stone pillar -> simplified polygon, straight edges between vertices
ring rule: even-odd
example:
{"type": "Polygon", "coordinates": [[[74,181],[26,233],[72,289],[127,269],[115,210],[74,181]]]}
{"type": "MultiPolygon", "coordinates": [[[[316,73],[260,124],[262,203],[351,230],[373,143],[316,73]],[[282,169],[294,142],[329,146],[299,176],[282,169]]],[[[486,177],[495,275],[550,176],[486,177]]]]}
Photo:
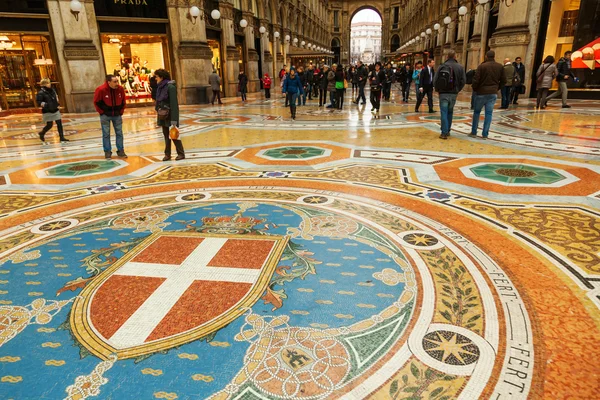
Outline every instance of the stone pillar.
{"type": "MultiPolygon", "coordinates": [[[[267,30],[266,33],[261,35],[262,63],[262,69],[263,77],[266,72],[273,78],[273,56],[271,52],[270,45],[271,42],[270,39],[272,37],[272,33],[267,30]]],[[[259,28],[263,25],[266,29],[269,25],[269,21],[266,19],[261,19],[259,28]]],[[[258,77],[262,79],[262,76],[258,77]]]]}
{"type": "Polygon", "coordinates": [[[290,47],[290,44],[293,39],[293,36],[291,30],[287,28],[285,28],[282,33],[281,37],[283,50],[284,64],[291,66],[291,59],[288,55],[290,47]],[[287,42],[285,38],[287,34],[288,35],[290,36],[290,40],[288,41],[287,42]]]}
{"type": "Polygon", "coordinates": [[[476,69],[481,62],[482,58],[481,54],[482,44],[482,33],[484,26],[484,19],[487,30],[487,20],[489,15],[489,11],[485,11],[483,6],[477,6],[476,11],[473,34],[469,40],[467,45],[468,59],[468,64],[465,69],[476,69]]]}
{"type": "Polygon", "coordinates": [[[61,84],[65,93],[66,109],[70,112],[88,112],[95,111],[93,103],[93,96],[96,87],[104,83],[106,70],[101,55],[101,46],[94,8],[93,1],[85,0],[84,5],[76,20],[70,10],[70,2],[65,0],[48,0],[48,7],[50,19],[60,66],[61,84]]]}
{"type": "Polygon", "coordinates": [[[246,11],[243,13],[243,17],[248,23],[247,27],[244,29],[246,53],[246,60],[247,60],[245,73],[248,78],[248,92],[256,92],[260,90],[258,67],[260,57],[255,47],[254,24],[254,13],[246,11]]]}
{"type": "MultiPolygon", "coordinates": [[[[502,61],[506,56],[512,60],[517,56],[521,56],[525,62],[529,61],[525,57],[531,38],[528,21],[531,10],[530,2],[518,1],[512,4],[510,8],[501,4],[499,11],[498,26],[489,41],[490,48],[496,52],[496,60],[502,61]]],[[[531,68],[531,65],[525,66],[531,68]]]]}
{"type": "Polygon", "coordinates": [[[224,57],[224,71],[223,88],[226,88],[226,96],[233,97],[237,96],[237,92],[239,69],[239,60],[240,58],[235,45],[233,13],[233,7],[232,3],[225,1],[220,1],[219,6],[221,14],[222,44],[225,50],[223,55],[224,57]]]}
{"type": "Polygon", "coordinates": [[[203,0],[191,0],[190,2],[178,1],[169,2],[168,14],[174,57],[172,76],[177,82],[179,93],[179,101],[183,104],[194,104],[199,102],[198,87],[205,92],[208,86],[208,77],[212,71],[212,52],[207,43],[204,14],[194,20],[189,14],[189,8],[194,5],[204,12],[203,0]]]}

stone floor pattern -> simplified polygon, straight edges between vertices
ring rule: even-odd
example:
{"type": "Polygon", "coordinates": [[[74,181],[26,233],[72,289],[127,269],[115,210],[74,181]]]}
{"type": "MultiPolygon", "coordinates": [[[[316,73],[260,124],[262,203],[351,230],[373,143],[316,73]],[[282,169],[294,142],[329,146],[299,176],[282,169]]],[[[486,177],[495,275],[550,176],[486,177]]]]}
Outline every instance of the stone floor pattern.
{"type": "Polygon", "coordinates": [[[469,97],[459,97],[452,136],[446,141],[439,140],[439,114],[413,113],[414,104],[384,103],[379,118],[372,117],[369,107],[348,105],[343,112],[320,109],[313,103],[299,109],[294,122],[280,99],[251,98],[245,105],[230,98],[225,106],[182,106],[181,129],[187,160],[162,163],[163,140],[151,108],[128,109],[124,117],[126,159],[103,160],[97,114],[66,114],[63,120],[70,143],[61,145],[52,130],[45,146],[37,139],[42,117],[22,115],[0,119],[0,388],[1,399],[427,399],[599,399],[600,388],[600,103],[580,100],[566,111],[555,104],[540,112],[526,99],[506,111],[496,109],[489,140],[470,138],[469,97]]]}

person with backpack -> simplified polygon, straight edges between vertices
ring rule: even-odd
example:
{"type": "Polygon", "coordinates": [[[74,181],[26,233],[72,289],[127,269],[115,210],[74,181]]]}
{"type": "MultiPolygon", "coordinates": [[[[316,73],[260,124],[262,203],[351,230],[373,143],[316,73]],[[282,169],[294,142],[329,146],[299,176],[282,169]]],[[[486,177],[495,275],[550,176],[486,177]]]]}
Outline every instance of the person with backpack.
{"type": "Polygon", "coordinates": [[[556,81],[558,82],[559,86],[558,90],[546,98],[546,102],[542,104],[545,107],[548,100],[558,97],[560,94],[562,97],[562,108],[571,108],[571,106],[567,104],[568,91],[567,82],[571,79],[577,81],[573,74],[571,70],[571,58],[572,52],[570,51],[566,51],[563,58],[562,56],[556,65],[557,71],[556,81]]]}
{"type": "Polygon", "coordinates": [[[358,95],[357,99],[352,103],[359,104],[359,102],[362,98],[362,104],[366,104],[366,99],[364,89],[366,85],[368,78],[369,73],[367,69],[363,64],[362,61],[358,61],[357,65],[358,65],[356,72],[357,76],[358,86],[358,95]]]}
{"type": "Polygon", "coordinates": [[[61,114],[59,110],[59,100],[56,92],[52,87],[50,78],[45,78],[40,81],[41,88],[36,97],[36,102],[40,105],[42,113],[42,121],[46,124],[38,135],[41,141],[45,143],[45,135],[52,127],[54,122],[56,122],[60,142],[69,142],[69,140],[65,138],[64,133],[61,114]]]}
{"type": "Polygon", "coordinates": [[[511,62],[509,58],[505,58],[504,61],[503,72],[503,76],[505,83],[501,90],[501,94],[502,98],[501,105],[500,109],[508,109],[510,104],[510,98],[513,85],[513,79],[515,72],[514,67],[511,62]]]}
{"type": "Polygon", "coordinates": [[[171,140],[175,145],[177,154],[176,161],[185,159],[185,154],[183,145],[181,140],[177,139],[172,139],[170,135],[170,128],[175,127],[179,128],[179,106],[177,96],[177,89],[175,85],[175,81],[171,79],[169,72],[164,69],[158,69],[153,72],[158,82],[155,108],[157,115],[157,125],[161,126],[165,142],[165,156],[162,161],[167,161],[171,160],[171,140]]]}
{"type": "Polygon", "coordinates": [[[336,101],[337,108],[341,111],[343,107],[344,97],[346,89],[346,75],[342,65],[338,65],[335,74],[336,101]]]}
{"type": "Polygon", "coordinates": [[[466,76],[464,68],[456,60],[456,53],[453,49],[448,52],[447,60],[438,68],[435,74],[434,82],[434,86],[439,95],[439,102],[441,117],[441,133],[440,138],[445,140],[449,137],[452,124],[453,115],[453,111],[456,101],[458,93],[463,89],[466,83],[466,76]]]}
{"type": "Polygon", "coordinates": [[[472,119],[472,130],[468,137],[476,137],[478,128],[481,110],[485,107],[485,118],[483,127],[482,138],[487,139],[492,120],[494,106],[497,99],[497,93],[506,83],[504,77],[503,70],[503,66],[495,61],[495,52],[491,50],[486,53],[486,61],[479,65],[474,76],[472,85],[473,91],[473,99],[474,111],[472,119]]]}
{"type": "Polygon", "coordinates": [[[292,120],[296,120],[296,102],[300,96],[304,94],[304,87],[302,82],[299,76],[296,72],[293,66],[290,70],[289,76],[284,80],[284,85],[282,89],[283,93],[288,95],[291,115],[292,120]]]}
{"type": "Polygon", "coordinates": [[[419,112],[419,108],[423,99],[426,94],[428,99],[429,113],[434,113],[435,111],[433,108],[433,91],[434,87],[433,83],[435,78],[435,71],[434,69],[435,63],[434,59],[429,59],[427,66],[423,68],[420,74],[418,91],[420,96],[417,100],[415,108],[415,112],[419,112]]]}
{"type": "Polygon", "coordinates": [[[381,69],[381,62],[376,62],[374,69],[370,73],[368,78],[370,85],[370,100],[372,107],[372,111],[376,116],[379,112],[382,93],[382,88],[385,82],[386,78],[384,73],[381,69]]]}
{"type": "Polygon", "coordinates": [[[516,57],[515,61],[513,65],[515,69],[515,73],[513,79],[513,85],[512,92],[511,96],[512,104],[518,105],[518,97],[521,92],[523,88],[523,84],[525,80],[525,68],[521,61],[522,61],[521,57],[516,57]]]}
{"type": "Polygon", "coordinates": [[[557,74],[557,69],[554,63],[555,60],[553,56],[550,55],[545,58],[543,62],[538,69],[536,73],[536,79],[537,95],[536,108],[545,109],[545,105],[548,92],[551,87],[554,80],[557,74]]]}
{"type": "MultiPolygon", "coordinates": [[[[423,64],[422,61],[417,61],[416,65],[415,63],[415,68],[412,74],[412,81],[414,81],[415,87],[416,100],[418,101],[420,96],[419,87],[420,79],[420,75],[423,68],[423,64]]],[[[407,102],[410,98],[409,96],[410,90],[410,83],[408,83],[407,96],[407,102]]]]}

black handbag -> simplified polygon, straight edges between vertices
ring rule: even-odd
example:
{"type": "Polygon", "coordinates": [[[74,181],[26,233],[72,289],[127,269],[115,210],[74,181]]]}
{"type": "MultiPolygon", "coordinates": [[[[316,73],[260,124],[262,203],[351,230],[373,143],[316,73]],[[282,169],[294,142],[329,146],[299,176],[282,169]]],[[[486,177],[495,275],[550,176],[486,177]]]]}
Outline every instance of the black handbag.
{"type": "Polygon", "coordinates": [[[524,93],[525,95],[526,89],[525,85],[521,85],[519,88],[519,94],[523,95],[524,93]]]}
{"type": "Polygon", "coordinates": [[[163,121],[167,121],[169,120],[170,112],[170,108],[166,106],[160,106],[157,111],[157,115],[159,120],[163,121]]]}

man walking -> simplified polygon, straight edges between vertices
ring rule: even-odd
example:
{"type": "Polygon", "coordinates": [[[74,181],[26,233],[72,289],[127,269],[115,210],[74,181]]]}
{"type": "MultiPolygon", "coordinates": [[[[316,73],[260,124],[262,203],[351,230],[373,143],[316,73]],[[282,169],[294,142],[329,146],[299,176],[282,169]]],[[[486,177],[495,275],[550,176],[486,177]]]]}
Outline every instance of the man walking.
{"type": "Polygon", "coordinates": [[[393,82],[394,73],[392,69],[392,66],[390,62],[388,62],[385,67],[384,70],[385,79],[383,87],[383,99],[386,101],[390,101],[391,91],[392,86],[393,82]]]}
{"type": "Polygon", "coordinates": [[[450,49],[447,61],[440,66],[435,74],[434,82],[434,86],[439,95],[439,100],[441,116],[441,133],[440,138],[445,140],[449,137],[452,124],[453,115],[453,111],[456,101],[457,95],[464,87],[466,83],[466,76],[464,68],[456,60],[456,52],[450,49]]]}
{"type": "Polygon", "coordinates": [[[504,58],[503,75],[503,79],[505,82],[504,86],[502,86],[501,91],[501,97],[502,97],[500,109],[508,109],[510,102],[510,97],[513,84],[514,68],[509,58],[504,58]]]}
{"type": "Polygon", "coordinates": [[[482,138],[487,140],[492,119],[494,105],[497,99],[497,91],[504,87],[505,83],[503,71],[503,66],[495,61],[495,52],[491,50],[486,53],[486,61],[479,65],[474,76],[472,85],[473,91],[473,103],[474,111],[472,121],[472,131],[469,137],[476,137],[481,110],[485,107],[485,118],[483,127],[482,138]]]}
{"type": "Polygon", "coordinates": [[[362,105],[366,104],[366,100],[365,93],[364,89],[367,82],[368,73],[367,68],[363,65],[362,61],[358,61],[357,65],[358,65],[356,72],[358,81],[358,89],[359,93],[357,98],[354,102],[355,104],[359,104],[359,102],[362,98],[362,105]]]}
{"type": "Polygon", "coordinates": [[[124,158],[128,158],[124,151],[124,144],[122,128],[122,115],[124,111],[126,103],[125,94],[123,87],[119,85],[119,78],[113,75],[106,75],[106,79],[104,84],[96,88],[93,100],[95,108],[100,115],[103,143],[103,147],[105,155],[105,159],[111,159],[112,153],[110,135],[110,124],[112,123],[115,133],[116,138],[117,156],[124,158]]]}
{"type": "Polygon", "coordinates": [[[214,68],[212,72],[209,76],[209,84],[213,93],[211,104],[214,105],[215,99],[218,99],[218,104],[223,104],[221,100],[220,91],[221,78],[220,78],[215,69],[214,68]]]}
{"type": "Polygon", "coordinates": [[[522,65],[522,61],[521,57],[516,57],[515,61],[513,65],[515,69],[515,73],[513,79],[513,88],[511,98],[513,104],[518,105],[518,97],[520,93],[523,83],[525,79],[525,68],[523,63],[522,65]]]}
{"type": "Polygon", "coordinates": [[[428,59],[428,65],[422,69],[419,80],[419,86],[418,90],[419,94],[415,108],[415,112],[419,112],[419,108],[423,99],[426,94],[428,99],[429,113],[435,112],[433,108],[433,90],[434,86],[433,84],[435,77],[435,71],[434,69],[435,63],[434,59],[428,59]]]}
{"type": "MultiPolygon", "coordinates": [[[[556,81],[558,82],[559,86],[558,90],[546,98],[546,102],[551,99],[558,97],[560,95],[562,95],[562,108],[572,108],[567,103],[568,90],[567,85],[568,80],[574,78],[574,76],[571,70],[571,51],[567,51],[562,58],[558,61],[557,66],[557,74],[556,81]]],[[[547,104],[543,104],[544,108],[547,104]]]]}

